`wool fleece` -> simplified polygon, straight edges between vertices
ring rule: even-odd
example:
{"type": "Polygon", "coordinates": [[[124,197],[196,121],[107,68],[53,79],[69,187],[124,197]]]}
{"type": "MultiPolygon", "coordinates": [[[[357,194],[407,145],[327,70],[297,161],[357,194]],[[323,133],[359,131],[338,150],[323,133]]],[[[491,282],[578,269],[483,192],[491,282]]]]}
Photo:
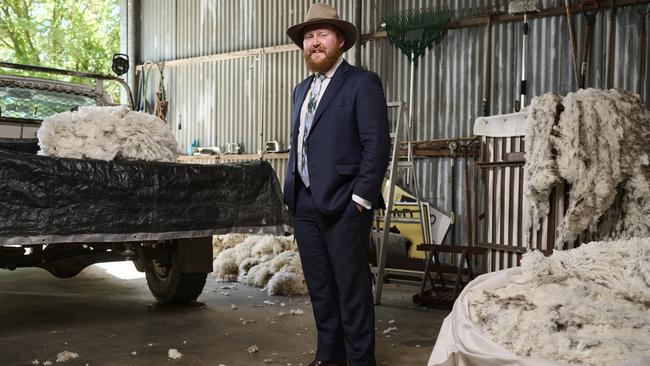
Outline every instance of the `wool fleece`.
{"type": "Polygon", "coordinates": [[[45,118],[37,132],[40,149],[39,154],[48,156],[83,159],[114,160],[136,160],[174,162],[178,156],[178,148],[176,140],[165,122],[154,116],[146,113],[129,111],[124,105],[113,107],[83,107],[76,111],[59,113],[45,118]]]}
{"type": "Polygon", "coordinates": [[[527,221],[527,230],[532,225],[536,231],[549,212],[549,195],[552,188],[561,182],[570,185],[568,205],[564,216],[557,229],[556,249],[561,249],[565,242],[574,241],[581,235],[587,235],[593,240],[614,240],[650,236],[650,112],[644,106],[638,96],[616,89],[606,90],[584,89],[565,97],[549,94],[534,98],[528,112],[526,136],[526,195],[531,205],[527,221]]]}
{"type": "Polygon", "coordinates": [[[296,244],[293,236],[252,235],[228,234],[221,236],[215,236],[213,240],[213,251],[215,258],[213,265],[213,273],[217,281],[224,282],[232,282],[236,281],[240,283],[261,288],[270,295],[302,295],[307,293],[307,289],[300,259],[296,244]]]}
{"type": "Polygon", "coordinates": [[[522,357],[558,361],[564,363],[584,365],[615,365],[630,359],[650,359],[650,238],[636,239],[609,242],[592,242],[572,250],[556,251],[549,258],[537,251],[525,253],[521,263],[521,271],[505,286],[491,290],[472,290],[468,293],[469,313],[472,322],[484,335],[522,357]]]}

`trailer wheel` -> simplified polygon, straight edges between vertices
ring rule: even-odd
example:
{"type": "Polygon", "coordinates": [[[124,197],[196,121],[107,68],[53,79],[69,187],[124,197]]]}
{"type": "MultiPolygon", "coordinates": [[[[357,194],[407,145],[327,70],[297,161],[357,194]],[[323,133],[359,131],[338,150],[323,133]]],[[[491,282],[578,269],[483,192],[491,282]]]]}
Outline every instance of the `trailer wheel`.
{"type": "Polygon", "coordinates": [[[206,282],[207,273],[179,273],[178,266],[173,249],[168,244],[168,252],[159,259],[151,259],[146,268],[146,278],[149,289],[157,300],[162,303],[171,304],[179,304],[192,302],[201,294],[206,282]]]}

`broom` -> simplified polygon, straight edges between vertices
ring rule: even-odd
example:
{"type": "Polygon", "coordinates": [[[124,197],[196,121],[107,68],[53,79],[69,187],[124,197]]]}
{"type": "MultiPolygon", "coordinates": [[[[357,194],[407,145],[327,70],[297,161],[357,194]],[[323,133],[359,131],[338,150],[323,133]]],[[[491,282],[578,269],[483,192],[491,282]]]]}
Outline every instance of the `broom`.
{"type": "Polygon", "coordinates": [[[514,110],[518,111],[526,106],[527,100],[527,58],[528,36],[529,29],[528,18],[528,14],[538,12],[538,10],[535,4],[535,0],[514,0],[509,3],[508,13],[513,14],[523,14],[522,33],[522,64],[520,88],[520,100],[519,107],[514,110]]]}

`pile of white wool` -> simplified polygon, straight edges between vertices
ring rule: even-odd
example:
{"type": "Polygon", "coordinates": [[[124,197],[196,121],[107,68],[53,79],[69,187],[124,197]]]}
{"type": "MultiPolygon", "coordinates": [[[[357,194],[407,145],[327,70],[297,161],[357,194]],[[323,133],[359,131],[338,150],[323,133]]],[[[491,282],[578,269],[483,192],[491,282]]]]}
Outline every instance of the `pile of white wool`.
{"type": "Polygon", "coordinates": [[[632,359],[650,359],[650,238],[623,241],[589,243],[572,250],[554,252],[553,256],[545,257],[539,252],[530,252],[524,255],[521,270],[508,285],[492,290],[470,290],[467,295],[471,320],[484,335],[507,348],[519,356],[585,365],[612,365],[632,359]]]}
{"type": "Polygon", "coordinates": [[[302,295],[308,293],[297,248],[293,236],[250,235],[228,234],[213,237],[213,251],[215,256],[213,273],[218,281],[227,282],[237,281],[243,284],[262,288],[270,295],[302,295]]]}
{"type": "Polygon", "coordinates": [[[526,138],[526,194],[532,208],[527,221],[528,229],[532,224],[535,231],[549,212],[549,195],[553,187],[562,182],[571,186],[566,212],[557,230],[556,248],[561,249],[563,244],[577,239],[580,234],[588,234],[592,240],[614,240],[650,236],[650,111],[646,109],[638,96],[616,89],[607,90],[587,89],[563,97],[553,94],[547,94],[533,99],[528,112],[526,138]]]}
{"type": "Polygon", "coordinates": [[[81,107],[78,111],[58,113],[45,119],[37,132],[40,148],[39,154],[49,156],[84,159],[114,160],[136,160],[174,162],[178,156],[178,150],[177,143],[168,125],[160,119],[147,113],[130,111],[123,105],[113,107],[81,107]]]}

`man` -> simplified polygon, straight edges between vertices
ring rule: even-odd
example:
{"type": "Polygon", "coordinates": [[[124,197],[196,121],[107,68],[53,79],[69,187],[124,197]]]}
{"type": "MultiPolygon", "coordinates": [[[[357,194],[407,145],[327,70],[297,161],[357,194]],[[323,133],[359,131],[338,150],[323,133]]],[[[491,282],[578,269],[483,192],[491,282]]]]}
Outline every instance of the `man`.
{"type": "Polygon", "coordinates": [[[390,144],[386,101],[378,75],[350,65],[342,58],[342,53],[352,47],[356,40],[357,30],[351,23],[339,19],[335,9],[325,4],[314,4],[309,10],[305,22],[290,27],[286,33],[303,51],[307,67],[313,74],[296,86],[293,92],[291,148],[284,188],[284,197],[292,216],[292,221],[314,313],[318,335],[316,358],[310,365],[375,365],[374,349],[375,339],[371,278],[367,258],[367,253],[372,217],[372,208],[377,206],[381,184],[388,164],[390,144]]]}

